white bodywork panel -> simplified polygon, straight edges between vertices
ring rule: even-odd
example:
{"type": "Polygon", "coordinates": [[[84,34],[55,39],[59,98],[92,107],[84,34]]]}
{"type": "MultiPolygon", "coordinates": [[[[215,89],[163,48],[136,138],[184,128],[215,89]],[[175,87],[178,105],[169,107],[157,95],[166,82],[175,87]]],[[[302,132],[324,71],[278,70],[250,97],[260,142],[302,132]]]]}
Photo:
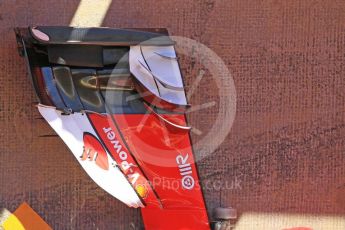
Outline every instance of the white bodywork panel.
{"type": "Polygon", "coordinates": [[[111,195],[128,205],[135,208],[144,206],[137,194],[123,173],[117,167],[112,165],[117,164],[112,159],[108,152],[106,152],[108,156],[109,169],[105,170],[97,166],[95,163],[88,160],[81,160],[80,157],[84,150],[83,134],[86,132],[90,133],[97,137],[98,137],[85,114],[79,113],[75,113],[67,115],[61,115],[61,112],[52,107],[47,107],[42,105],[38,105],[38,109],[40,113],[49,124],[61,138],[69,148],[87,173],[94,181],[98,185],[111,195]]]}
{"type": "Polygon", "coordinates": [[[143,46],[137,45],[132,47],[131,45],[129,55],[130,71],[134,76],[138,80],[151,92],[164,100],[177,105],[186,105],[187,102],[183,86],[183,83],[179,66],[176,56],[175,50],[173,46],[143,46]]]}

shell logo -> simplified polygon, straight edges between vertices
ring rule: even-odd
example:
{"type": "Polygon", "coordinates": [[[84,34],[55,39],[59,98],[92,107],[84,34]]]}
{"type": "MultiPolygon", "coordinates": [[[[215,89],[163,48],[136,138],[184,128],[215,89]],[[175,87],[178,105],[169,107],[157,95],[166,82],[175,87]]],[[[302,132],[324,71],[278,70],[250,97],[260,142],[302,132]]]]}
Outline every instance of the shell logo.
{"type": "Polygon", "coordinates": [[[144,199],[147,197],[148,193],[148,191],[145,185],[141,184],[138,184],[135,188],[135,189],[140,197],[144,199]]]}

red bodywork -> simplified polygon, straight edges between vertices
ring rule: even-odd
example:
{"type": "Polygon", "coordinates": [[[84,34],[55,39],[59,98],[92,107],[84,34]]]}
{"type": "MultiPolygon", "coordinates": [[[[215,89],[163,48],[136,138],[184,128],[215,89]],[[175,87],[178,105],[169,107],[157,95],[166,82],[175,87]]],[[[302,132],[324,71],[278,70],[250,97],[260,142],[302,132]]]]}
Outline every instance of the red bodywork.
{"type": "MultiPolygon", "coordinates": [[[[113,157],[121,167],[122,170],[134,187],[146,206],[142,209],[142,213],[144,224],[146,229],[196,229],[200,230],[205,229],[210,229],[205,205],[199,181],[190,140],[189,133],[183,130],[171,130],[163,125],[158,117],[153,114],[117,114],[104,116],[96,114],[88,114],[89,118],[98,134],[101,138],[104,144],[113,157]],[[138,174],[134,178],[133,174],[138,174]]],[[[178,119],[180,124],[186,124],[186,120],[184,114],[170,114],[163,117],[177,121],[178,119]]]]}

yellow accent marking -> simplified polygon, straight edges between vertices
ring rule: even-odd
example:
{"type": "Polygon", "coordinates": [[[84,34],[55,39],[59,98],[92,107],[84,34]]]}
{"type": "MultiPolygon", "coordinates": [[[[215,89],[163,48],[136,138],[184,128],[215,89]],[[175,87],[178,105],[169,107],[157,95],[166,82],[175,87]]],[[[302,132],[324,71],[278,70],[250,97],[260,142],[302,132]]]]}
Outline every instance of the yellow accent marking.
{"type": "Polygon", "coordinates": [[[8,219],[4,222],[2,226],[3,226],[4,230],[25,230],[24,226],[22,224],[16,216],[12,214],[13,215],[10,215],[8,219]]]}
{"type": "Polygon", "coordinates": [[[140,184],[136,186],[136,190],[140,197],[142,198],[146,198],[147,194],[147,190],[145,186],[144,185],[140,185],[140,184]]]}
{"type": "Polygon", "coordinates": [[[286,213],[261,213],[245,212],[240,216],[235,225],[233,229],[236,230],[246,230],[250,229],[261,230],[284,230],[296,228],[300,228],[304,227],[305,229],[322,230],[341,229],[345,229],[345,220],[344,215],[330,215],[310,214],[304,213],[300,214],[286,213]]]}
{"type": "Polygon", "coordinates": [[[70,23],[70,26],[89,27],[94,27],[101,26],[109,8],[111,4],[112,0],[81,0],[75,13],[70,23]]]}

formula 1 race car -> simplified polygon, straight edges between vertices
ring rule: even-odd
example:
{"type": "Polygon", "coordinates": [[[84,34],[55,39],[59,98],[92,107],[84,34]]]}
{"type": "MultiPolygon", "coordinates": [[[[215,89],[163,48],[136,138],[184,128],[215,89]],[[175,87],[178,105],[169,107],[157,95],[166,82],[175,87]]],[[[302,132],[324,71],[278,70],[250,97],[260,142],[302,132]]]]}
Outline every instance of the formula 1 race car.
{"type": "Polygon", "coordinates": [[[39,26],[35,27],[15,29],[19,53],[25,58],[39,102],[37,108],[43,117],[67,145],[89,176],[103,189],[130,207],[141,208],[143,220],[146,229],[195,229],[199,230],[212,228],[227,229],[229,219],[235,218],[235,211],[230,208],[220,208],[215,210],[216,222],[210,221],[207,213],[193,153],[185,112],[190,106],[187,101],[182,77],[173,42],[165,29],[124,29],[55,27],[39,26]]]}

